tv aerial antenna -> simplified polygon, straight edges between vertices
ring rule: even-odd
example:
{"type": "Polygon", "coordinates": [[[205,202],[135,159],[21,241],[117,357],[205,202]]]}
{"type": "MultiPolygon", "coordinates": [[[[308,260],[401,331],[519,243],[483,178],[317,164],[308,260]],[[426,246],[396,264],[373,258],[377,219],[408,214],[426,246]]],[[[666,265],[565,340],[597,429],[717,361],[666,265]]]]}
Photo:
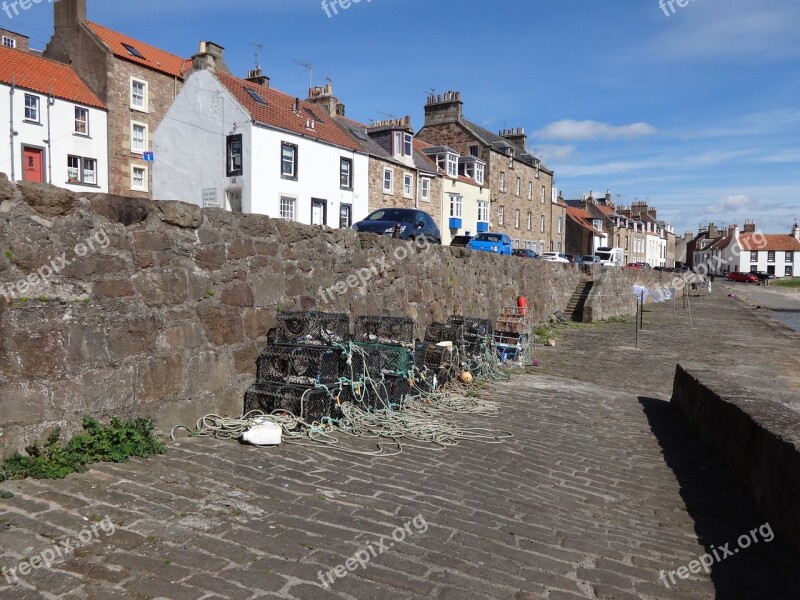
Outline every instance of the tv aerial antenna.
{"type": "Polygon", "coordinates": [[[260,54],[263,48],[263,44],[259,43],[253,43],[252,45],[255,49],[254,55],[255,59],[255,64],[256,70],[261,70],[260,58],[260,54]]]}
{"type": "Polygon", "coordinates": [[[308,88],[311,89],[313,85],[313,65],[309,62],[303,62],[296,59],[292,61],[307,70],[309,82],[308,88]]]}

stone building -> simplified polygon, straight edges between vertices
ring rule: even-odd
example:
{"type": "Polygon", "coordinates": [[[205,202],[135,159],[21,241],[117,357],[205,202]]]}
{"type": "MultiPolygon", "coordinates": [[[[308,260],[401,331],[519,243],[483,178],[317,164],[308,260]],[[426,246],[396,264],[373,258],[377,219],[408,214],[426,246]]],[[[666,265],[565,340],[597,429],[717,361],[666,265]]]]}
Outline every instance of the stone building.
{"type": "Polygon", "coordinates": [[[24,52],[31,52],[29,41],[29,37],[19,33],[5,29],[0,28],[0,47],[18,50],[24,52]]]}
{"type": "Polygon", "coordinates": [[[382,121],[367,125],[346,117],[345,105],[333,94],[332,85],[310,88],[308,102],[318,106],[368,155],[368,207],[369,213],[384,207],[417,208],[431,215],[442,233],[446,224],[442,219],[442,182],[437,165],[424,154],[419,144],[414,140],[410,117],[382,121]]]}
{"type": "Polygon", "coordinates": [[[111,193],[134,197],[150,197],[151,175],[150,163],[144,160],[144,153],[151,150],[151,137],[182,87],[186,75],[192,62],[87,20],[87,0],[57,0],[54,6],[54,35],[44,52],[45,57],[71,65],[78,75],[109,109],[108,138],[109,174],[109,189],[111,193]]]}
{"type": "Polygon", "coordinates": [[[508,234],[512,238],[515,248],[528,248],[540,251],[563,251],[564,239],[554,226],[560,220],[564,224],[565,208],[558,203],[553,184],[553,172],[547,169],[540,160],[527,150],[527,138],[523,129],[504,130],[496,135],[466,119],[463,113],[463,103],[460,92],[450,91],[442,95],[428,97],[425,107],[425,124],[417,134],[417,138],[433,146],[448,147],[460,156],[478,158],[485,164],[484,179],[490,190],[491,203],[489,219],[491,231],[508,234]]]}

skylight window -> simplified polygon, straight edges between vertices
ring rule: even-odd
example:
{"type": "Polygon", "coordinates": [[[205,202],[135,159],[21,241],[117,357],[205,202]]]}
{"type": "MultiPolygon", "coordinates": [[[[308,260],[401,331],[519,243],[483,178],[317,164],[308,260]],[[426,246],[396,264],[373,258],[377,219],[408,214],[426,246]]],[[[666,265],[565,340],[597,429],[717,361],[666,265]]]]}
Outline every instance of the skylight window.
{"type": "Polygon", "coordinates": [[[144,56],[134,47],[128,44],[122,43],[123,47],[133,56],[141,59],[146,60],[144,56]]]}
{"type": "Polygon", "coordinates": [[[258,103],[266,106],[268,104],[259,93],[247,87],[245,87],[246,92],[252,97],[252,99],[258,103]]]}

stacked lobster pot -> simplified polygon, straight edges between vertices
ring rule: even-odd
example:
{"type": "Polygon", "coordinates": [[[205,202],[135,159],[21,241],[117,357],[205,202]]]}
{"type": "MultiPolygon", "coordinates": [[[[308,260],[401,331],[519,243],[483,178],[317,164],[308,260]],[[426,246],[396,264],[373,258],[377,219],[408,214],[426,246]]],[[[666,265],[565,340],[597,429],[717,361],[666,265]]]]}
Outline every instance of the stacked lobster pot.
{"type": "Polygon", "coordinates": [[[325,418],[337,419],[341,416],[339,406],[343,392],[343,381],[363,380],[368,368],[360,358],[353,360],[348,350],[350,322],[347,314],[328,314],[313,312],[283,312],[278,314],[277,327],[269,334],[269,345],[261,351],[257,365],[257,382],[247,392],[245,399],[245,412],[259,410],[267,414],[277,411],[287,411],[308,423],[318,422],[325,418]]]}
{"type": "Polygon", "coordinates": [[[448,318],[448,325],[455,328],[463,327],[463,354],[462,359],[471,360],[475,360],[483,357],[493,352],[493,324],[488,320],[462,316],[458,315],[454,315],[448,318]]]}
{"type": "Polygon", "coordinates": [[[417,366],[424,376],[426,381],[432,382],[432,375],[436,376],[436,385],[440,386],[457,377],[461,370],[461,363],[465,350],[465,330],[463,325],[436,323],[432,323],[426,330],[424,343],[418,345],[417,352],[422,355],[417,366]]]}
{"type": "Polygon", "coordinates": [[[371,392],[372,400],[368,400],[369,408],[377,409],[393,408],[402,405],[403,400],[409,393],[414,376],[414,321],[406,317],[361,316],[356,318],[355,322],[352,352],[353,357],[360,356],[367,366],[367,395],[371,392]]]}

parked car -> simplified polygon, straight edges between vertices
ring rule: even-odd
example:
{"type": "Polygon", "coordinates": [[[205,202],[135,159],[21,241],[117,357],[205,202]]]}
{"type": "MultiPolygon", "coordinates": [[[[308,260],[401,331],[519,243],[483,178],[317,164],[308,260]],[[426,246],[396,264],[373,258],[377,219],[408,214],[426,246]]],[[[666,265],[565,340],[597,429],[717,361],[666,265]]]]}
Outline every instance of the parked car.
{"type": "Polygon", "coordinates": [[[744,283],[759,282],[758,277],[753,273],[735,272],[731,272],[727,274],[727,279],[734,282],[746,282],[744,283]]]}
{"type": "Polygon", "coordinates": [[[352,227],[355,231],[373,233],[393,238],[396,227],[399,231],[398,238],[405,240],[425,237],[432,243],[441,244],[441,234],[432,217],[428,214],[420,210],[399,208],[385,208],[373,212],[362,221],[355,223],[352,227]]]}
{"type": "Polygon", "coordinates": [[[568,263],[570,262],[564,254],[556,252],[546,252],[539,256],[539,259],[553,262],[568,263]]]}
{"type": "Polygon", "coordinates": [[[632,263],[628,263],[627,268],[637,269],[644,270],[648,270],[652,267],[648,264],[650,263],[642,262],[636,262],[632,263]]]}
{"type": "Polygon", "coordinates": [[[512,245],[510,237],[505,234],[487,232],[478,234],[475,238],[471,240],[467,246],[468,249],[487,252],[491,252],[503,255],[512,255],[512,245]]]}
{"type": "Polygon", "coordinates": [[[469,243],[475,237],[470,235],[459,235],[452,238],[450,245],[452,247],[467,247],[469,243]]]}
{"type": "Polygon", "coordinates": [[[768,273],[769,272],[759,271],[754,271],[750,273],[755,274],[758,279],[758,281],[764,281],[771,280],[776,278],[776,275],[768,273]]]}
{"type": "Polygon", "coordinates": [[[577,264],[582,264],[584,263],[583,256],[579,254],[565,254],[566,259],[567,258],[570,263],[577,264]]]}
{"type": "Polygon", "coordinates": [[[534,250],[530,249],[513,249],[513,255],[519,257],[535,259],[539,257],[539,256],[534,250]]]}
{"type": "Polygon", "coordinates": [[[622,248],[605,247],[601,247],[596,250],[595,255],[601,259],[601,264],[605,266],[613,266],[620,267],[624,266],[624,252],[622,248]]]}
{"type": "Polygon", "coordinates": [[[583,255],[582,258],[584,263],[591,264],[600,265],[601,263],[601,258],[595,255],[583,255]]]}

